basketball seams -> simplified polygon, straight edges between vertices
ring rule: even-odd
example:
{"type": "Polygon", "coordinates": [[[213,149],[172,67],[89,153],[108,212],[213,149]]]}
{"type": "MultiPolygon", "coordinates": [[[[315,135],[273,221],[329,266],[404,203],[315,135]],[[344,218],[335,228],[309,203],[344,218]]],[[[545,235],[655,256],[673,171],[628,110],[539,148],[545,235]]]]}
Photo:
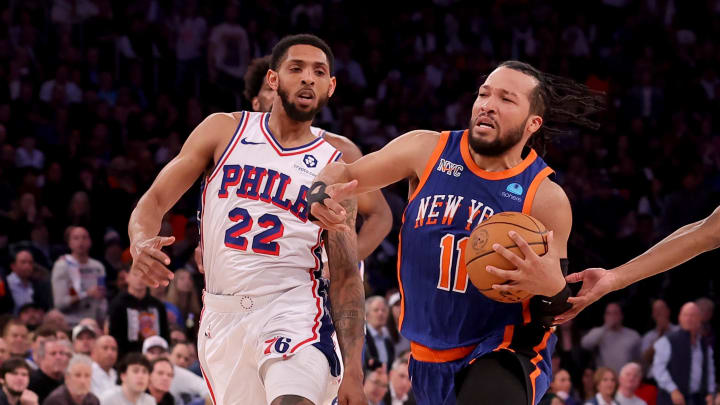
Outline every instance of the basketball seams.
{"type": "MultiPolygon", "coordinates": [[[[474,257],[468,261],[466,261],[466,265],[468,265],[474,261],[490,254],[497,253],[497,252],[491,249],[491,250],[474,257]]],[[[545,242],[531,242],[527,244],[530,246],[541,245],[545,245],[545,242]]],[[[507,246],[504,246],[505,249],[519,248],[520,247],[515,244],[507,246]]]]}
{"type": "Polygon", "coordinates": [[[493,221],[495,222],[490,222],[478,225],[479,226],[475,229],[479,228],[496,224],[501,224],[510,225],[527,231],[530,232],[543,235],[543,231],[536,231],[534,230],[518,224],[517,223],[500,221],[493,221]]]}

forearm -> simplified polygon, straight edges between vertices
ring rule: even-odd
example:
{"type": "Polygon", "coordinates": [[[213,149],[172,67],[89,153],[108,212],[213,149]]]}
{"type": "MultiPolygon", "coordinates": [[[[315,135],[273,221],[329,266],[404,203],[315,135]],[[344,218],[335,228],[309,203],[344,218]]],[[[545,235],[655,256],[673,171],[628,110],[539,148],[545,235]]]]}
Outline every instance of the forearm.
{"type": "Polygon", "coordinates": [[[352,180],[347,164],[342,162],[333,162],[323,168],[320,172],[316,177],[314,182],[323,182],[328,185],[339,183],[343,183],[348,182],[352,180]]]}
{"type": "Polygon", "coordinates": [[[679,265],[704,252],[718,247],[720,235],[720,212],[717,208],[712,215],[704,220],[683,226],[642,254],[629,262],[612,270],[616,278],[614,290],[621,289],[640,280],[660,273],[679,265]]]}
{"type": "Polygon", "coordinates": [[[150,238],[158,235],[161,227],[161,223],[162,219],[165,214],[157,200],[150,192],[146,192],[141,198],[132,213],[129,221],[128,230],[131,245],[140,240],[150,238]]]}
{"type": "Polygon", "coordinates": [[[361,361],[364,338],[364,290],[360,276],[357,270],[357,236],[354,231],[357,204],[353,199],[342,203],[348,213],[346,223],[350,231],[341,232],[331,231],[327,233],[328,259],[331,274],[330,291],[331,313],[347,375],[362,379],[362,368],[361,361]]]}

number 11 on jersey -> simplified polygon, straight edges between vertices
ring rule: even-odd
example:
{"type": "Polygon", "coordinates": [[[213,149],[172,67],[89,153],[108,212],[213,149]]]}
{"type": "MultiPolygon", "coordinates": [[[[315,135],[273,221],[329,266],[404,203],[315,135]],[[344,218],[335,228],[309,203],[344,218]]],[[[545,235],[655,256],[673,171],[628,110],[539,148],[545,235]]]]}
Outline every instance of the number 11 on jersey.
{"type": "Polygon", "coordinates": [[[452,282],[452,292],[466,293],[468,282],[468,276],[464,258],[466,246],[469,238],[463,237],[456,241],[454,234],[445,234],[440,241],[440,274],[437,286],[438,289],[450,291],[452,268],[454,268],[454,278],[452,282]]]}

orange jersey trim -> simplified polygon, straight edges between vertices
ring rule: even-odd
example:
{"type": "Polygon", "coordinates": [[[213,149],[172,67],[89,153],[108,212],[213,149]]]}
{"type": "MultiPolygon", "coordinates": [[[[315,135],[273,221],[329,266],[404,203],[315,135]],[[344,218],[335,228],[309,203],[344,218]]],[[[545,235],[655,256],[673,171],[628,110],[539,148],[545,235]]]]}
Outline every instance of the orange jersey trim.
{"type": "Polygon", "coordinates": [[[525,325],[530,323],[531,321],[530,303],[530,299],[526,299],[526,300],[522,302],[523,312],[522,311],[523,319],[523,324],[525,325]]]}
{"type": "Polygon", "coordinates": [[[436,164],[444,149],[446,145],[449,138],[450,133],[451,132],[447,131],[442,132],[438,141],[428,161],[420,178],[417,186],[413,193],[408,200],[408,204],[413,200],[420,191],[426,182],[432,172],[436,166],[436,164]]]}
{"type": "Polygon", "coordinates": [[[525,170],[536,160],[538,156],[534,149],[531,149],[530,153],[516,166],[502,171],[492,172],[481,169],[475,162],[470,154],[469,137],[469,130],[464,130],[461,141],[461,154],[465,163],[475,175],[488,180],[500,180],[509,178],[517,175],[521,173],[525,170]]]}
{"type": "Polygon", "coordinates": [[[532,209],[532,205],[537,191],[539,187],[543,180],[555,171],[549,167],[544,167],[535,177],[532,181],[529,187],[523,204],[522,213],[529,215],[532,209]]]}
{"type": "Polygon", "coordinates": [[[536,381],[537,377],[541,374],[541,369],[536,365],[544,358],[540,353],[547,345],[548,340],[552,333],[552,331],[549,331],[544,334],[542,341],[536,346],[532,349],[538,354],[530,361],[535,366],[535,370],[529,376],[531,381],[532,391],[532,397],[534,401],[536,393],[536,381]]]}
{"type": "Polygon", "coordinates": [[[509,347],[512,341],[514,333],[514,325],[506,325],[503,338],[503,342],[497,347],[492,351],[504,350],[508,350],[514,353],[514,350],[509,347]]]}
{"type": "Polygon", "coordinates": [[[472,353],[476,346],[474,345],[443,350],[435,350],[415,342],[411,342],[411,354],[414,359],[420,361],[434,363],[449,362],[461,359],[472,353]]]}

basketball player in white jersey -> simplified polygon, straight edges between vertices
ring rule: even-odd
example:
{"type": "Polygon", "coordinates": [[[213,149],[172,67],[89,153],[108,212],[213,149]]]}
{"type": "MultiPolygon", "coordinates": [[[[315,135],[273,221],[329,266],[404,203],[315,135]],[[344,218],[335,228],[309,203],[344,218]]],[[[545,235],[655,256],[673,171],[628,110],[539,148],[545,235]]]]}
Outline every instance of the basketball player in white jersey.
{"type": "MultiPolygon", "coordinates": [[[[390,231],[392,224],[392,214],[389,207],[382,194],[378,189],[358,196],[358,213],[363,219],[358,235],[358,260],[364,260],[377,248],[390,231]]],[[[244,95],[251,103],[253,111],[269,112],[272,107],[275,92],[266,81],[266,73],[270,67],[271,55],[266,56],[252,60],[244,77],[244,95]]],[[[310,130],[317,136],[322,137],[330,144],[343,153],[343,161],[351,163],[362,157],[362,152],[351,140],[346,137],[329,132],[313,126],[310,130]]]]}
{"type": "Polygon", "coordinates": [[[210,115],[191,133],[181,151],[160,173],[154,183],[140,200],[130,219],[129,230],[134,271],[139,272],[150,286],[166,285],[173,275],[166,267],[171,259],[160,250],[175,240],[157,236],[163,216],[206,169],[212,167],[206,179],[202,197],[201,241],[206,283],[203,312],[199,329],[198,352],[203,372],[215,404],[279,404],[317,405],[333,397],[331,381],[338,376],[338,361],[330,339],[334,324],[345,366],[345,374],[337,394],[340,404],[365,405],[367,401],[362,391],[361,355],[363,340],[363,288],[356,266],[357,262],[355,224],[356,202],[350,200],[342,209],[349,219],[341,230],[326,233],[308,220],[307,192],[315,175],[328,163],[339,160],[341,153],[324,140],[309,132],[313,117],[333,93],[336,79],[332,76],[333,56],[326,43],[313,35],[295,35],[283,39],[275,46],[267,80],[276,92],[271,113],[246,112],[210,115]],[[326,280],[320,277],[320,258],[321,234],[328,248],[332,284],[328,293],[326,280]],[[328,296],[332,299],[332,322],[326,304],[328,296]]]}

